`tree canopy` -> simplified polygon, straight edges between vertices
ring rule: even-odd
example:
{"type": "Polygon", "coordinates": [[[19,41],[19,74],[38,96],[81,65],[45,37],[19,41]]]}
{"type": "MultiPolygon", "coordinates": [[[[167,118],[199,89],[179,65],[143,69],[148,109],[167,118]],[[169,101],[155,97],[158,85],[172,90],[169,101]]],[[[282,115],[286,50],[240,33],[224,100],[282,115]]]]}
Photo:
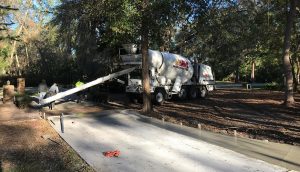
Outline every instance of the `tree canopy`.
{"type": "MultiPolygon", "coordinates": [[[[118,61],[118,48],[125,43],[131,43],[142,44],[143,33],[147,33],[149,48],[164,51],[181,54],[187,57],[197,58],[199,62],[211,65],[217,80],[234,80],[238,82],[273,82],[283,86],[284,82],[283,54],[283,50],[286,30],[291,9],[297,1],[269,0],[250,1],[242,0],[237,1],[229,0],[206,0],[202,1],[194,0],[159,0],[147,1],[146,9],[143,5],[146,1],[140,0],[53,0],[15,1],[5,0],[0,6],[0,68],[2,76],[29,76],[33,79],[28,83],[36,83],[45,78],[69,84],[86,74],[90,80],[111,72],[113,62],[118,61]],[[148,32],[141,32],[146,27],[148,32]],[[255,66],[255,79],[253,72],[255,66]]],[[[299,54],[299,37],[300,29],[299,4],[295,4],[295,10],[290,29],[290,51],[288,59],[291,66],[292,81],[295,91],[299,82],[300,65],[299,54]]]]}

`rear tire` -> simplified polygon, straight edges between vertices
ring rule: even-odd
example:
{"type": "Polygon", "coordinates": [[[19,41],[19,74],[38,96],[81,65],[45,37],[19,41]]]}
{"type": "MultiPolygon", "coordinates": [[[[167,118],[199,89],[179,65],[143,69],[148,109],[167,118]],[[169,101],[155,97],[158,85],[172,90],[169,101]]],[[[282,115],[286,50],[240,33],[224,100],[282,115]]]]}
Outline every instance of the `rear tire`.
{"type": "Polygon", "coordinates": [[[162,105],[163,104],[165,100],[165,96],[166,96],[164,91],[161,89],[157,89],[154,93],[154,103],[158,105],[162,105]]]}
{"type": "Polygon", "coordinates": [[[191,88],[189,92],[189,97],[192,99],[196,99],[198,96],[198,91],[195,87],[191,87],[191,88]]]}
{"type": "Polygon", "coordinates": [[[201,87],[200,89],[200,93],[199,94],[200,98],[205,98],[207,96],[208,92],[206,88],[207,87],[201,87]]]}
{"type": "Polygon", "coordinates": [[[130,102],[136,104],[138,103],[138,97],[132,94],[128,94],[127,96],[128,96],[130,102]]]}
{"type": "Polygon", "coordinates": [[[178,98],[181,100],[185,100],[187,97],[187,88],[184,87],[183,86],[178,94],[178,98]]]}

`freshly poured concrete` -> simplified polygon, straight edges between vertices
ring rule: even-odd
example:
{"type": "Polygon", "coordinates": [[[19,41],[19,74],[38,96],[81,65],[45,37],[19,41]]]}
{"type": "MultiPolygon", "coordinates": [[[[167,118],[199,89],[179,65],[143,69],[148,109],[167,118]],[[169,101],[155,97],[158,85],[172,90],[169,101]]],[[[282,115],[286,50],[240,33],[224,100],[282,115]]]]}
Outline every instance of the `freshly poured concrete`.
{"type": "Polygon", "coordinates": [[[85,116],[79,115],[65,116],[64,120],[65,128],[65,133],[61,133],[60,126],[59,117],[49,117],[50,123],[58,132],[92,167],[98,171],[286,171],[289,169],[300,170],[300,148],[295,146],[280,144],[248,139],[236,138],[213,133],[205,132],[197,129],[176,125],[145,117],[137,114],[131,111],[105,111],[96,116],[86,115],[85,116]],[[101,152],[117,149],[121,151],[121,156],[117,158],[108,158],[103,156],[101,152]],[[266,163],[269,162],[274,164],[266,163]],[[275,164],[280,166],[272,165],[275,164]]]}

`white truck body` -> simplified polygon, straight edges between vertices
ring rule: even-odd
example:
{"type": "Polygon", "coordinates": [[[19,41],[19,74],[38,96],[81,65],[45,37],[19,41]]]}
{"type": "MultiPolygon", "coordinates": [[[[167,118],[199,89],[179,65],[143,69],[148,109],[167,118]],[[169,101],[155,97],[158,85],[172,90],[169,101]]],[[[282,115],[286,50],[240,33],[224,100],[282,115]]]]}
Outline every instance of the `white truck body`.
{"type": "MultiPolygon", "coordinates": [[[[149,50],[149,54],[148,58],[151,92],[153,95],[155,103],[161,104],[165,99],[169,99],[174,95],[178,96],[181,99],[201,97],[205,97],[209,91],[213,91],[214,85],[215,83],[211,68],[212,67],[202,64],[195,64],[190,60],[180,55],[164,52],[149,50]]],[[[141,68],[140,71],[131,72],[128,76],[128,83],[126,87],[126,92],[132,99],[136,98],[142,94],[142,87],[141,68]]],[[[141,55],[120,55],[123,61],[123,65],[130,64],[141,65],[141,55]]]]}
{"type": "Polygon", "coordinates": [[[199,75],[200,73],[199,78],[199,85],[205,85],[208,91],[213,91],[215,82],[214,83],[214,78],[212,72],[211,67],[207,65],[201,64],[199,65],[199,69],[200,67],[199,72],[200,70],[199,75]]]}
{"type": "Polygon", "coordinates": [[[149,66],[150,72],[151,70],[150,76],[154,86],[160,86],[173,85],[172,90],[172,92],[177,93],[180,91],[182,85],[187,82],[192,78],[194,70],[192,65],[191,62],[187,59],[179,55],[175,54],[168,53],[150,50],[149,49],[149,54],[148,58],[149,66]]]}

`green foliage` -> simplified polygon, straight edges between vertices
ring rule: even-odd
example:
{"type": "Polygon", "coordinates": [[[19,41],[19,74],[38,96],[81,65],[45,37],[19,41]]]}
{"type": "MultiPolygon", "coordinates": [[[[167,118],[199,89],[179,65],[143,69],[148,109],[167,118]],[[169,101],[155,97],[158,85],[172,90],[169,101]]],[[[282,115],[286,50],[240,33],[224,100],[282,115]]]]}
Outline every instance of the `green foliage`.
{"type": "Polygon", "coordinates": [[[265,57],[261,60],[261,64],[257,67],[256,76],[256,80],[260,82],[272,82],[283,83],[283,72],[281,64],[282,64],[281,60],[277,58],[273,57],[265,57]]]}
{"type": "Polygon", "coordinates": [[[0,46],[0,76],[4,74],[5,74],[5,70],[8,66],[9,64],[7,59],[9,54],[9,48],[7,47],[1,48],[0,46]]]}
{"type": "Polygon", "coordinates": [[[284,34],[283,33],[285,21],[285,3],[282,1],[275,1],[271,3],[266,0],[254,2],[254,1],[222,1],[191,1],[195,3],[194,10],[198,15],[195,14],[178,33],[176,39],[178,47],[185,55],[192,57],[196,57],[200,61],[211,65],[215,73],[217,79],[221,80],[226,77],[232,74],[237,75],[238,73],[245,82],[250,78],[251,68],[251,63],[254,59],[257,65],[256,68],[257,72],[257,81],[264,82],[265,80],[274,81],[282,80],[278,73],[282,72],[281,67],[281,61],[277,59],[281,57],[282,42],[284,34]],[[271,73],[276,73],[272,77],[271,73]]]}
{"type": "Polygon", "coordinates": [[[175,2],[170,0],[164,1],[152,1],[148,7],[142,11],[141,8],[141,1],[119,0],[112,0],[92,1],[81,0],[77,1],[62,1],[61,5],[56,8],[56,14],[51,23],[58,27],[59,35],[58,42],[66,54],[72,54],[79,68],[80,75],[88,75],[91,79],[109,73],[113,61],[118,61],[118,48],[125,43],[135,43],[140,44],[141,32],[141,28],[142,16],[146,20],[147,25],[150,29],[150,42],[152,48],[158,48],[163,47],[164,50],[170,49],[172,40],[171,39],[175,32],[175,28],[178,15],[178,6],[181,1],[175,2]]]}
{"type": "MultiPolygon", "coordinates": [[[[142,9],[142,0],[63,0],[59,3],[55,0],[35,1],[12,1],[12,4],[22,7],[17,11],[1,11],[0,16],[7,16],[10,12],[14,16],[12,20],[18,24],[18,28],[8,28],[11,33],[15,33],[22,23],[25,29],[20,34],[16,52],[19,58],[22,73],[29,79],[29,83],[35,84],[46,78],[49,84],[55,81],[68,84],[80,79],[84,75],[88,75],[88,81],[111,72],[112,68],[112,63],[118,61],[118,48],[125,43],[141,43],[141,25],[143,19],[149,29],[149,40],[150,48],[178,53],[188,57],[196,57],[198,61],[211,65],[217,79],[221,80],[239,75],[241,80],[248,82],[250,78],[251,64],[254,60],[256,64],[256,82],[282,82],[281,55],[282,55],[283,33],[286,20],[286,2],[281,0],[241,1],[213,0],[208,1],[188,0],[157,0],[149,1],[148,8],[142,9]],[[29,11],[27,18],[25,14],[29,11]],[[47,23],[51,17],[51,22],[47,23]]],[[[297,13],[291,49],[292,53],[291,60],[295,74],[299,71],[299,49],[300,27],[299,13],[297,13]]],[[[11,54],[12,47],[8,46],[0,49],[0,73],[5,69],[9,69],[14,76],[17,67],[16,62],[8,64],[7,57],[11,54]]],[[[7,45],[13,45],[12,41],[7,45]]]]}
{"type": "Polygon", "coordinates": [[[0,76],[5,74],[5,69],[8,67],[8,63],[6,59],[2,57],[0,57],[0,76]]]}
{"type": "Polygon", "coordinates": [[[30,85],[36,85],[41,82],[42,79],[46,79],[49,84],[55,82],[63,84],[67,84],[72,82],[77,79],[76,65],[73,58],[69,55],[65,53],[64,49],[59,49],[59,43],[57,42],[58,36],[57,32],[57,28],[51,26],[47,26],[49,30],[44,30],[41,34],[40,39],[32,41],[34,46],[29,53],[30,56],[33,56],[35,54],[40,54],[30,62],[30,66],[27,67],[25,75],[28,79],[27,80],[30,85]]]}
{"type": "Polygon", "coordinates": [[[266,84],[264,89],[269,90],[278,90],[276,91],[281,90],[282,90],[283,87],[284,86],[275,82],[271,82],[273,83],[268,83],[266,84]]]}
{"type": "Polygon", "coordinates": [[[15,102],[16,106],[22,109],[26,108],[27,107],[28,107],[32,100],[32,97],[31,99],[30,94],[26,93],[22,94],[16,94],[15,97],[15,102]]]}

